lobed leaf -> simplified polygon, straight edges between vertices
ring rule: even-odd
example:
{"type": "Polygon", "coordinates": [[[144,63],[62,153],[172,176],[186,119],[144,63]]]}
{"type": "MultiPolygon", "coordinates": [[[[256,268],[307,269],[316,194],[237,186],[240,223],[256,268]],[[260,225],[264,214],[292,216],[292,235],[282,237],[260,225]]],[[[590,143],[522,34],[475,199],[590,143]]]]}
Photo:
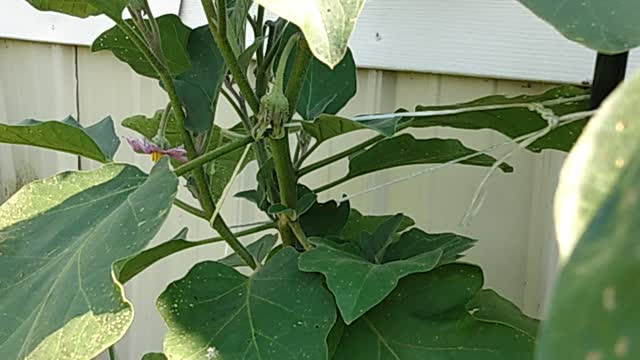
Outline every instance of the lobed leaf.
{"type": "Polygon", "coordinates": [[[531,338],[517,330],[509,323],[479,321],[469,314],[465,306],[482,287],[483,279],[482,271],[476,266],[461,264],[450,264],[430,272],[411,275],[401,280],[397,288],[382,302],[344,330],[333,359],[337,360],[350,359],[384,359],[407,360],[419,359],[494,360],[532,359],[535,343],[531,338]]]}
{"type": "Polygon", "coordinates": [[[430,271],[440,265],[454,261],[460,257],[459,253],[471,247],[474,240],[451,234],[428,234],[417,230],[404,233],[397,242],[396,234],[403,219],[402,215],[396,215],[378,226],[373,236],[363,233],[361,238],[344,243],[323,239],[313,239],[315,248],[302,254],[299,261],[299,266],[302,271],[319,272],[325,276],[329,289],[333,293],[341,315],[346,324],[350,324],[385,299],[394,289],[400,279],[411,274],[430,271]]]}
{"type": "Polygon", "coordinates": [[[0,124],[0,142],[4,143],[35,146],[69,153],[89,158],[101,162],[107,162],[112,160],[119,146],[120,141],[115,133],[112,117],[107,117],[101,121],[89,127],[82,127],[73,117],[69,116],[61,121],[40,121],[29,119],[23,121],[15,125],[0,124]]]}
{"type": "Polygon", "coordinates": [[[242,358],[296,360],[300,359],[327,360],[327,337],[336,319],[335,308],[331,296],[324,288],[320,277],[299,271],[297,267],[298,253],[292,248],[288,247],[275,254],[267,264],[248,277],[223,264],[212,262],[204,262],[197,265],[182,279],[170,284],[158,299],[158,308],[169,329],[164,345],[165,354],[170,358],[188,358],[197,359],[218,358],[238,359],[242,358]]]}
{"type": "Polygon", "coordinates": [[[27,185],[0,207],[0,348],[0,359],[91,359],[117,341],[124,335],[132,320],[133,314],[131,305],[124,296],[122,285],[113,276],[112,263],[142,249],[157,233],[170,210],[177,188],[177,179],[168,166],[166,159],[161,159],[148,176],[130,165],[109,164],[93,171],[65,173],[27,185]]]}

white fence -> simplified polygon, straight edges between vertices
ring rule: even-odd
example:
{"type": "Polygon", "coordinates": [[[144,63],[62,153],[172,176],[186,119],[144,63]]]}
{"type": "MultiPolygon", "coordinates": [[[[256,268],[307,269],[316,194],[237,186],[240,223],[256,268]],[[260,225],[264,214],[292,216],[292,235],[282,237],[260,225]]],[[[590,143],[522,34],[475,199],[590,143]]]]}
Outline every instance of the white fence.
{"type": "MultiPolygon", "coordinates": [[[[364,212],[380,214],[402,212],[414,218],[419,226],[430,232],[454,231],[480,240],[465,260],[481,264],[485,271],[488,286],[496,289],[533,315],[539,315],[554,271],[556,251],[552,223],[552,198],[563,154],[548,150],[541,155],[520,152],[509,161],[516,169],[513,174],[496,174],[489,183],[487,197],[480,211],[469,226],[461,226],[460,221],[486,169],[465,166],[448,168],[354,199],[352,205],[364,212]]],[[[140,77],[106,53],[91,55],[87,48],[6,40],[0,40],[0,122],[14,123],[28,117],[42,119],[60,119],[71,113],[86,126],[110,114],[118,124],[125,116],[141,113],[150,114],[165,105],[165,97],[154,80],[140,77]]],[[[345,110],[345,114],[392,111],[399,107],[410,108],[417,104],[446,104],[493,94],[538,93],[547,88],[545,84],[371,70],[359,70],[359,94],[345,110]]],[[[120,359],[139,359],[144,352],[160,350],[165,327],[155,312],[154,301],[169,282],[183,275],[195,261],[218,258],[225,252],[224,245],[212,245],[193,249],[161,262],[132,281],[126,292],[136,307],[136,319],[128,335],[116,348],[120,359]]],[[[72,156],[24,147],[0,145],[0,203],[27,182],[65,170],[91,168],[97,165],[72,156]]],[[[155,243],[163,242],[187,225],[192,239],[212,236],[207,223],[187,216],[175,208],[155,243]]],[[[414,131],[417,136],[459,137],[467,145],[480,149],[503,141],[502,135],[489,131],[473,132],[442,129],[414,131]]],[[[323,195],[324,199],[354,192],[415,171],[419,165],[370,175],[347,183],[323,195]]],[[[261,218],[254,208],[243,200],[230,199],[223,207],[222,213],[230,224],[248,223],[261,218]]],[[[343,149],[369,135],[363,132],[333,140],[322,146],[314,158],[343,149]]],[[[346,165],[342,162],[302,179],[310,184],[317,185],[345,173],[346,165]]],[[[145,170],[152,164],[148,157],[135,155],[124,143],[115,158],[119,161],[133,162],[145,170]]],[[[255,168],[251,167],[234,185],[236,190],[252,188],[255,168]]],[[[220,107],[218,119],[225,125],[233,123],[232,113],[224,104],[220,107]]],[[[134,135],[118,125],[118,135],[134,135]]],[[[180,198],[189,199],[188,192],[181,191],[180,198]]]]}

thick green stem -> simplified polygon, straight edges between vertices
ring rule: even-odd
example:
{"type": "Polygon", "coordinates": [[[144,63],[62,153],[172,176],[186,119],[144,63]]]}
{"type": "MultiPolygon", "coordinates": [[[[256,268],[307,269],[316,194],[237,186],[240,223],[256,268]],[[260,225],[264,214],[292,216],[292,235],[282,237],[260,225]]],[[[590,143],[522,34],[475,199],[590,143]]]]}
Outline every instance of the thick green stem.
{"type": "Polygon", "coordinates": [[[244,138],[240,139],[217,148],[202,155],[182,165],[175,169],[176,175],[181,176],[191,171],[200,167],[205,164],[214,160],[222,156],[239,149],[253,142],[255,140],[250,136],[245,136],[244,138]]]}
{"type": "MultiPolygon", "coordinates": [[[[170,99],[178,128],[182,130],[182,139],[189,159],[196,159],[197,153],[190,135],[184,127],[185,119],[185,115],[180,101],[177,95],[175,85],[169,73],[165,70],[147,47],[137,39],[128,27],[118,23],[120,27],[129,37],[152,65],[160,77],[161,82],[170,99]]],[[[217,216],[214,222],[214,228],[248,265],[255,269],[255,261],[245,248],[233,234],[220,216],[217,216]]],[[[215,206],[211,196],[204,171],[202,167],[197,167],[193,170],[193,174],[198,192],[198,199],[206,216],[210,218],[215,211],[215,206]]]]}
{"type": "MultiPolygon", "coordinates": [[[[211,0],[201,0],[213,38],[220,51],[222,56],[230,71],[243,96],[249,105],[254,114],[258,114],[260,105],[259,101],[252,89],[250,84],[236,57],[226,36],[222,36],[223,32],[226,33],[226,27],[224,31],[213,22],[216,13],[211,0]]],[[[226,17],[226,12],[223,13],[226,17]]]]}
{"type": "Polygon", "coordinates": [[[306,41],[304,37],[300,36],[297,42],[298,44],[296,55],[289,78],[290,79],[285,90],[285,95],[289,102],[289,112],[291,116],[295,113],[300,94],[311,59],[311,55],[306,41]]]}
{"type": "Polygon", "coordinates": [[[108,350],[109,359],[112,360],[116,360],[115,352],[114,347],[113,345],[109,347],[108,350]]]}
{"type": "Polygon", "coordinates": [[[230,247],[240,256],[247,265],[253,269],[257,269],[257,264],[254,257],[250,254],[246,247],[244,247],[230,229],[221,217],[217,216],[213,222],[213,226],[225,240],[230,247]]]}

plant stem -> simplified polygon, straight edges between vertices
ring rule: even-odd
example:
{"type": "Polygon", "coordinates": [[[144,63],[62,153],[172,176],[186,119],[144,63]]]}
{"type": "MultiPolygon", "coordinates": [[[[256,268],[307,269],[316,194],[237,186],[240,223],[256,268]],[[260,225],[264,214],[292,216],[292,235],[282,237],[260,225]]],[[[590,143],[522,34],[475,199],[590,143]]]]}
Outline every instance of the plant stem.
{"type": "Polygon", "coordinates": [[[222,94],[227,101],[231,106],[239,117],[243,120],[243,124],[246,120],[248,120],[247,114],[244,113],[244,112],[227,91],[223,88],[220,89],[220,90],[222,94]]]}
{"type": "Polygon", "coordinates": [[[385,138],[383,135],[379,135],[372,138],[354,146],[339,153],[314,163],[303,168],[299,170],[297,175],[301,177],[307,174],[323,167],[331,164],[341,159],[366,148],[385,138]]]}
{"type": "Polygon", "coordinates": [[[112,346],[109,346],[108,351],[109,359],[112,360],[116,360],[115,352],[113,344],[112,346]]]}
{"type": "Polygon", "coordinates": [[[312,247],[308,241],[306,235],[297,221],[295,222],[290,221],[289,224],[288,222],[290,228],[305,250],[307,251],[312,249],[312,247]]]}
{"type": "MultiPolygon", "coordinates": [[[[216,13],[211,0],[201,0],[207,19],[211,33],[220,51],[222,56],[230,71],[243,96],[246,100],[254,114],[258,114],[260,105],[259,101],[252,89],[250,84],[237,59],[226,36],[226,29],[219,28],[213,21],[216,13]]],[[[226,10],[223,15],[226,17],[226,10]]]]}
{"type": "Polygon", "coordinates": [[[197,217],[204,219],[208,221],[209,220],[206,216],[206,215],[203,211],[188,204],[176,198],[175,200],[174,198],[174,205],[183,210],[197,217]]]}
{"type": "Polygon", "coordinates": [[[246,247],[241,243],[233,233],[228,226],[220,216],[216,216],[213,222],[213,226],[225,240],[230,247],[240,256],[247,265],[253,269],[257,269],[257,264],[254,257],[250,254],[246,247]]]}
{"type": "MultiPolygon", "coordinates": [[[[295,112],[299,98],[301,89],[311,60],[311,55],[306,41],[304,37],[300,36],[297,43],[298,43],[296,55],[289,78],[285,94],[289,102],[290,111],[289,112],[292,117],[295,112]]],[[[286,65],[286,59],[281,59],[286,65]]]]}
{"type": "MultiPolygon", "coordinates": [[[[129,28],[119,23],[119,25],[130,38],[152,65],[158,74],[172,104],[174,115],[178,128],[182,130],[182,139],[189,158],[194,159],[197,155],[191,136],[184,127],[185,119],[185,114],[183,110],[182,105],[177,95],[175,85],[171,77],[165,69],[161,65],[148,48],[136,38],[129,28]]],[[[227,225],[221,217],[218,215],[214,221],[214,228],[248,265],[255,269],[256,264],[253,258],[230,230],[227,225]]],[[[215,206],[211,196],[204,171],[202,167],[197,167],[193,169],[193,174],[198,191],[198,199],[207,218],[211,218],[215,210],[215,206]]]]}
{"type": "Polygon", "coordinates": [[[243,147],[255,141],[251,136],[245,136],[243,138],[214,149],[180,166],[174,170],[177,176],[181,176],[193,170],[198,168],[207,163],[227,154],[243,147]]]}

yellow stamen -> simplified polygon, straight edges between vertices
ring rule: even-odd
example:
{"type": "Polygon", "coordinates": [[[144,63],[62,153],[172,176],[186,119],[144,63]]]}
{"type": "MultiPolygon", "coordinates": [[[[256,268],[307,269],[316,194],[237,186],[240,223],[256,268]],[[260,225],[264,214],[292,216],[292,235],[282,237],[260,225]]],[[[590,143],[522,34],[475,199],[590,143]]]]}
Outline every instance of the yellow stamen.
{"type": "Polygon", "coordinates": [[[154,151],[154,152],[151,153],[151,158],[153,162],[156,162],[161,158],[162,154],[162,153],[154,151]]]}

